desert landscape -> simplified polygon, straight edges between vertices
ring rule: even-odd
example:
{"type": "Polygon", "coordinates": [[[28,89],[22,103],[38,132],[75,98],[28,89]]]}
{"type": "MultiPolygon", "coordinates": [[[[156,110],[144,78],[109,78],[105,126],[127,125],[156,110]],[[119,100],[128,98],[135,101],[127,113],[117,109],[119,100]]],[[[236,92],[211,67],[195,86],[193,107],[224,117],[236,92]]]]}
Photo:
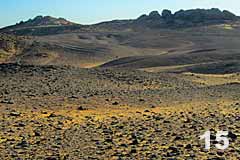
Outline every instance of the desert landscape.
{"type": "Polygon", "coordinates": [[[25,159],[68,160],[108,159],[119,160],[124,159],[155,160],[236,160],[240,159],[240,68],[240,18],[229,11],[214,9],[199,9],[183,10],[173,13],[169,10],[164,10],[161,14],[156,11],[132,20],[116,20],[90,25],[83,25],[60,18],[41,16],[0,29],[0,155],[0,159],[25,159]],[[219,131],[228,131],[229,147],[225,150],[220,150],[213,147],[209,150],[204,148],[205,142],[198,137],[211,130],[211,144],[218,144],[215,134],[219,131]]]}

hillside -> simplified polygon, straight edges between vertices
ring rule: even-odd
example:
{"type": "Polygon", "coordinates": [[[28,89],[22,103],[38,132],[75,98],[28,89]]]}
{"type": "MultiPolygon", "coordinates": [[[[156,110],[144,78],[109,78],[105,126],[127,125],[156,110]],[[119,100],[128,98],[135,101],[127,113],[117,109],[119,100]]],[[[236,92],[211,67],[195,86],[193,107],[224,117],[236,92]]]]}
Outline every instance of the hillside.
{"type": "Polygon", "coordinates": [[[28,46],[27,41],[29,40],[28,37],[20,37],[12,35],[2,34],[0,34],[0,62],[7,62],[10,58],[14,57],[18,54],[23,52],[24,48],[28,46]]]}
{"type": "Polygon", "coordinates": [[[122,29],[127,27],[134,28],[149,28],[153,29],[166,28],[170,28],[175,29],[180,28],[195,27],[209,25],[217,24],[221,24],[238,21],[239,17],[230,12],[226,10],[222,11],[216,8],[211,8],[213,9],[201,9],[181,10],[174,13],[167,9],[163,10],[161,14],[157,11],[153,11],[147,15],[147,14],[142,15],[136,19],[128,20],[116,20],[108,22],[105,22],[97,24],[97,26],[105,27],[110,28],[122,29]]]}
{"type": "Polygon", "coordinates": [[[0,32],[17,34],[18,35],[43,35],[56,34],[77,31],[81,31],[90,30],[94,31],[103,30],[107,28],[111,30],[124,30],[130,28],[134,30],[138,28],[142,29],[147,27],[152,29],[157,28],[179,28],[194,27],[208,25],[230,23],[239,20],[239,17],[230,12],[226,10],[222,11],[216,8],[210,9],[201,9],[181,10],[173,13],[169,10],[163,10],[161,15],[158,11],[154,11],[147,15],[145,14],[136,19],[128,20],[115,20],[92,25],[80,25],[76,23],[71,22],[63,18],[56,18],[49,16],[38,16],[33,19],[29,19],[28,21],[22,21],[16,24],[17,25],[10,26],[0,29],[0,32]]]}
{"type": "Polygon", "coordinates": [[[43,35],[55,33],[69,29],[74,28],[73,26],[77,27],[78,25],[78,24],[71,22],[63,18],[57,18],[49,16],[37,16],[36,18],[30,19],[26,21],[22,21],[14,25],[5,27],[1,29],[0,28],[0,32],[11,34],[22,35],[43,35]]]}
{"type": "Polygon", "coordinates": [[[2,29],[8,30],[9,29],[13,30],[17,29],[33,27],[42,27],[55,26],[59,26],[74,25],[75,23],[69,21],[63,18],[57,18],[49,16],[36,16],[35,18],[27,20],[28,21],[22,21],[20,22],[15,25],[9,26],[2,29]]]}
{"type": "Polygon", "coordinates": [[[146,160],[195,160],[236,160],[240,159],[239,141],[240,133],[240,24],[239,17],[228,11],[222,11],[218,9],[193,9],[174,13],[165,9],[160,15],[158,10],[131,20],[115,20],[92,25],[80,25],[61,18],[39,16],[31,20],[0,29],[0,160],[16,159],[75,160],[123,160],[146,160]],[[210,140],[212,145],[210,150],[205,149],[205,141],[198,138],[207,131],[211,131],[210,140]],[[213,147],[221,138],[230,141],[227,149],[223,150],[213,147]],[[219,137],[220,130],[228,131],[228,135],[219,137]]]}
{"type": "Polygon", "coordinates": [[[43,65],[68,65],[86,68],[101,66],[102,67],[119,67],[139,69],[158,67],[183,67],[193,65],[203,66],[200,64],[211,63],[230,63],[234,60],[239,60],[239,47],[240,24],[237,16],[228,11],[222,11],[218,9],[195,9],[193,10],[181,10],[175,13],[168,10],[163,10],[162,14],[156,11],[151,12],[149,15],[144,15],[132,20],[118,20],[91,25],[81,25],[70,22],[62,18],[45,17],[39,16],[31,20],[19,23],[13,26],[3,28],[0,32],[25,36],[27,35],[32,38],[27,40],[27,44],[19,50],[15,57],[11,57],[11,62],[18,62],[22,64],[43,65]]]}

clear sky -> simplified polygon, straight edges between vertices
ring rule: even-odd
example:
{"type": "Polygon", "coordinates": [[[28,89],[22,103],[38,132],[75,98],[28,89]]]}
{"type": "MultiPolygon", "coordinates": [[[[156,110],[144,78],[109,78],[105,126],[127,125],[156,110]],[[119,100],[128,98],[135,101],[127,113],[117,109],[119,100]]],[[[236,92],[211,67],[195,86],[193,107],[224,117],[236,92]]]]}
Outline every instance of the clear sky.
{"type": "Polygon", "coordinates": [[[172,11],[176,11],[180,9],[207,8],[215,8],[226,9],[231,11],[240,16],[240,0],[1,0],[0,5],[0,27],[1,27],[13,24],[22,20],[27,20],[34,17],[38,15],[48,15],[56,17],[62,17],[74,22],[82,24],[90,24],[99,22],[104,21],[116,19],[129,19],[138,17],[142,14],[149,13],[150,11],[157,10],[160,12],[164,9],[171,9],[172,11]]]}

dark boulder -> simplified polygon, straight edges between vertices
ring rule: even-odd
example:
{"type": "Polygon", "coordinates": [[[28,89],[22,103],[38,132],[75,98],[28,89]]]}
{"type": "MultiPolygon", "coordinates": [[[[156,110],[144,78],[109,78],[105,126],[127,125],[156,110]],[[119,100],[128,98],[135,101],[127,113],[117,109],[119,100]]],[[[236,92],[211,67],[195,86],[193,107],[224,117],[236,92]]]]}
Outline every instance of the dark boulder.
{"type": "Polygon", "coordinates": [[[161,17],[161,16],[158,11],[153,11],[149,14],[149,18],[154,19],[160,19],[161,17]]]}
{"type": "Polygon", "coordinates": [[[173,15],[171,11],[170,10],[166,10],[166,9],[162,11],[162,17],[166,22],[170,22],[173,21],[173,15]]]}
{"type": "Polygon", "coordinates": [[[230,12],[228,11],[222,11],[216,8],[212,8],[213,9],[199,9],[185,10],[187,11],[181,10],[179,11],[174,14],[174,19],[177,20],[181,20],[190,23],[212,23],[210,22],[216,23],[220,23],[224,21],[225,20],[233,20],[236,16],[230,12]]]}

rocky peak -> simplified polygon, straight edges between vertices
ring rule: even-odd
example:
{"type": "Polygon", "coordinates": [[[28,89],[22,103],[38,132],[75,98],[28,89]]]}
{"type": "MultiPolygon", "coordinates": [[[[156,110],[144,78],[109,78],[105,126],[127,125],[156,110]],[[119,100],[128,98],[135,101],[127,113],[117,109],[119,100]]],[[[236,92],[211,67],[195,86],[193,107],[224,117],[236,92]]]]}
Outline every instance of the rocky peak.
{"type": "Polygon", "coordinates": [[[167,22],[165,23],[169,23],[173,21],[173,15],[171,11],[166,9],[162,11],[162,18],[167,22]]]}
{"type": "Polygon", "coordinates": [[[222,11],[216,8],[211,8],[213,9],[200,9],[182,10],[178,11],[173,14],[170,10],[164,9],[166,10],[163,10],[161,15],[156,11],[151,12],[149,15],[143,15],[136,20],[140,21],[142,25],[148,26],[161,27],[183,27],[196,26],[208,24],[219,24],[224,23],[227,21],[233,21],[238,19],[238,17],[232,13],[226,10],[222,11]]]}
{"type": "Polygon", "coordinates": [[[149,14],[149,18],[153,18],[157,19],[161,18],[161,16],[158,11],[153,11],[149,14]]]}
{"type": "Polygon", "coordinates": [[[28,21],[22,21],[20,22],[15,25],[7,27],[6,28],[14,29],[25,28],[31,27],[48,26],[61,26],[74,25],[75,23],[69,21],[63,18],[56,18],[49,16],[36,16],[35,18],[27,20],[28,21]]]}
{"type": "Polygon", "coordinates": [[[25,24],[32,26],[37,25],[35,26],[50,25],[70,25],[75,24],[71,22],[66,20],[67,19],[61,18],[56,18],[49,16],[38,16],[33,19],[31,19],[25,22],[25,24]]]}
{"type": "Polygon", "coordinates": [[[206,9],[185,10],[187,11],[181,10],[179,11],[174,14],[174,18],[186,21],[196,22],[211,21],[228,20],[232,20],[237,17],[229,11],[222,11],[216,8],[212,8],[213,9],[204,10],[206,9]]]}

